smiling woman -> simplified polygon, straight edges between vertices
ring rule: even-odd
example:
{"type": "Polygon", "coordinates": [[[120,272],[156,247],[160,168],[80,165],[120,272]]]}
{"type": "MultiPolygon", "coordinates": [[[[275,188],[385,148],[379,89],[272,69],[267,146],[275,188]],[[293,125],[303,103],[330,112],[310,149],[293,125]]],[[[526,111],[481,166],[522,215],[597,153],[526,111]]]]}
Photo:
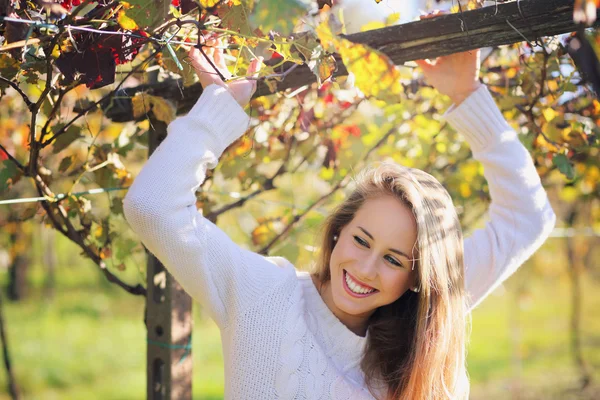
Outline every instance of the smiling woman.
{"type": "MultiPolygon", "coordinates": [[[[555,216],[529,154],[497,108],[487,88],[479,82],[479,52],[454,54],[430,62],[418,61],[428,82],[455,102],[444,118],[465,136],[475,158],[483,164],[491,195],[490,222],[465,241],[449,194],[434,177],[425,172],[390,163],[377,163],[360,172],[352,193],[330,215],[323,225],[319,259],[312,274],[297,269],[282,257],[266,257],[240,247],[197,209],[195,192],[205,179],[207,170],[216,167],[223,151],[244,133],[250,119],[243,109],[256,89],[255,80],[240,79],[224,83],[212,68],[227,69],[219,47],[211,40],[205,56],[213,58],[214,67],[194,48],[189,53],[205,90],[188,115],[175,119],[168,127],[168,135],[151,156],[131,186],[123,202],[125,217],[151,253],[155,254],[188,293],[203,306],[220,328],[223,346],[227,399],[379,399],[424,400],[468,399],[469,389],[465,361],[469,311],[509,276],[543,243],[555,224],[555,216]]],[[[252,63],[247,74],[254,75],[260,67],[260,60],[252,63]]]]}
{"type": "MultiPolygon", "coordinates": [[[[367,338],[365,354],[361,362],[367,384],[373,387],[387,387],[397,398],[402,393],[413,393],[412,398],[423,398],[421,377],[427,376],[423,369],[445,371],[437,376],[439,387],[467,380],[464,366],[465,335],[456,332],[465,332],[467,312],[464,285],[463,238],[458,218],[451,199],[445,188],[432,176],[422,171],[384,162],[361,171],[356,180],[356,187],[347,199],[334,210],[324,224],[321,254],[312,279],[317,286],[324,302],[337,318],[356,335],[367,338]]],[[[467,385],[454,385],[452,392],[460,398],[468,393],[467,385]]]]}

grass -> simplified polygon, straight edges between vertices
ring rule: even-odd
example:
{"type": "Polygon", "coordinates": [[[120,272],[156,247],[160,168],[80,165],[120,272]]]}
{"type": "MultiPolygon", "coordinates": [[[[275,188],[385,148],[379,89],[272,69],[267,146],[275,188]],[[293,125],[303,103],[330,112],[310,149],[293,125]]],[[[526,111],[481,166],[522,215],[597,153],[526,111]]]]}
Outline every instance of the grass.
{"type": "MultiPolygon", "coordinates": [[[[33,245],[34,262],[31,273],[32,294],[25,302],[5,304],[6,325],[13,365],[24,399],[145,399],[146,332],[143,322],[144,299],[132,296],[105,281],[93,265],[77,256],[72,246],[61,238],[56,238],[59,257],[55,298],[50,301],[43,299],[41,290],[44,273],[36,259],[39,249],[33,245]]],[[[555,252],[550,241],[540,255],[523,267],[501,288],[484,301],[473,313],[473,326],[468,358],[468,366],[472,384],[472,399],[543,398],[572,399],[595,398],[599,391],[586,396],[565,391],[576,386],[578,377],[569,350],[569,323],[570,289],[568,281],[557,266],[553,273],[539,276],[540,260],[545,261],[544,252],[555,252]],[[517,287],[525,288],[517,299],[514,293],[517,287]]],[[[193,375],[193,399],[206,400],[223,399],[223,366],[219,332],[215,324],[203,316],[200,309],[194,305],[193,375]]],[[[600,320],[596,311],[600,308],[600,283],[588,275],[583,275],[584,306],[582,314],[584,356],[595,372],[595,381],[599,381],[600,361],[600,320]]],[[[4,371],[0,375],[0,400],[9,398],[6,392],[6,377],[4,371]]],[[[0,275],[0,284],[5,285],[7,274],[5,270],[0,275]]]]}

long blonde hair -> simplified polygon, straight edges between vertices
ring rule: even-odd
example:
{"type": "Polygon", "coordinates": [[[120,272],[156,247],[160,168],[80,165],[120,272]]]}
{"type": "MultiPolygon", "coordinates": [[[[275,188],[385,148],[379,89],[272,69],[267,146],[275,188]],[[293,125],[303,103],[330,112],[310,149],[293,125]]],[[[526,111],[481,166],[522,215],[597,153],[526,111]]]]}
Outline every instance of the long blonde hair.
{"type": "Polygon", "coordinates": [[[334,245],[333,235],[339,235],[342,228],[352,221],[356,213],[367,200],[383,195],[392,195],[411,209],[417,223],[416,261],[413,267],[417,276],[418,292],[408,291],[395,302],[377,309],[369,319],[368,338],[361,364],[367,386],[373,395],[382,388],[387,392],[386,399],[410,400],[469,399],[469,384],[466,368],[466,346],[470,328],[470,321],[465,296],[462,230],[453,203],[447,191],[434,177],[423,171],[386,162],[364,168],[355,179],[356,186],[350,195],[327,218],[321,228],[321,245],[314,273],[322,285],[331,279],[329,264],[334,245]]]}

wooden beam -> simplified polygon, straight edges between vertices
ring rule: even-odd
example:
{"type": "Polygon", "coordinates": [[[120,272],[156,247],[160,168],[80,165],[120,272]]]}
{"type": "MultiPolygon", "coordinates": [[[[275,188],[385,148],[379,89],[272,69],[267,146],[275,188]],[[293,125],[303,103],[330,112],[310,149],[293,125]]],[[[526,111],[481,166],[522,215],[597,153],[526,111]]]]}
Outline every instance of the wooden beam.
{"type": "MultiPolygon", "coordinates": [[[[534,43],[538,37],[551,36],[572,32],[581,27],[573,22],[574,0],[522,0],[518,2],[504,3],[458,14],[443,15],[436,18],[417,21],[345,36],[345,38],[354,42],[366,44],[387,54],[393,62],[399,65],[407,61],[436,57],[478,48],[510,44],[527,40],[534,43]]],[[[181,90],[179,81],[169,81],[154,85],[143,85],[132,88],[123,89],[119,96],[127,97],[143,91],[170,99],[178,104],[178,113],[185,113],[191,108],[201,94],[202,88],[197,84],[181,90]]],[[[282,82],[277,82],[277,92],[315,82],[316,78],[306,65],[296,67],[282,82]]],[[[117,106],[106,111],[107,116],[116,121],[132,121],[131,102],[122,99],[117,106]]],[[[260,97],[271,93],[263,81],[259,83],[255,97],[260,97]]],[[[347,70],[338,57],[338,69],[333,76],[347,75],[347,70]]],[[[281,73],[288,69],[292,65],[284,65],[281,73]]],[[[595,27],[600,26],[600,21],[596,21],[595,27]]]]}

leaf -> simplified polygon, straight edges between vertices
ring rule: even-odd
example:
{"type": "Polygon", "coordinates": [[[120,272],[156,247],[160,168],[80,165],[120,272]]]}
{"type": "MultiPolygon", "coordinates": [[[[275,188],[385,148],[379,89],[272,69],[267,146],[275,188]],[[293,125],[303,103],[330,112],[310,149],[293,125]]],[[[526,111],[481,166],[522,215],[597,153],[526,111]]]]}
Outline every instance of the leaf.
{"type": "Polygon", "coordinates": [[[174,49],[174,53],[179,60],[184,70],[180,70],[173,58],[167,53],[163,56],[163,67],[167,70],[173,73],[180,75],[182,78],[184,87],[186,87],[196,83],[198,81],[198,77],[192,65],[181,61],[187,57],[187,52],[182,46],[178,49],[174,49]]]}
{"type": "Polygon", "coordinates": [[[575,173],[573,166],[570,161],[565,154],[555,154],[552,159],[553,163],[559,170],[564,175],[570,180],[574,179],[575,173]]]}
{"type": "Polygon", "coordinates": [[[557,115],[557,113],[554,109],[550,108],[547,108],[542,111],[542,112],[547,122],[551,122],[557,115]]]}
{"type": "Polygon", "coordinates": [[[318,49],[322,49],[314,33],[310,31],[305,32],[301,32],[295,35],[293,42],[293,50],[298,52],[305,61],[312,60],[314,52],[318,49]]]}
{"type": "MultiPolygon", "coordinates": [[[[55,155],[67,147],[74,141],[81,137],[80,128],[76,126],[72,125],[67,128],[66,132],[62,133],[59,137],[54,140],[53,145],[53,152],[55,155]]],[[[58,127],[63,126],[60,124],[55,126],[58,127]]]]}
{"type": "MultiPolygon", "coordinates": [[[[15,77],[18,72],[20,67],[20,63],[16,60],[6,53],[0,53],[0,70],[4,78],[11,80],[15,77]]],[[[3,81],[0,81],[0,90],[7,88],[9,85],[3,81]]]]}
{"type": "Polygon", "coordinates": [[[176,109],[173,103],[163,98],[143,93],[137,93],[132,99],[132,104],[133,116],[136,120],[146,116],[151,112],[153,113],[157,120],[162,121],[168,124],[176,118],[176,109]]]}
{"type": "Polygon", "coordinates": [[[9,179],[11,182],[11,184],[15,182],[20,174],[19,170],[12,160],[5,160],[0,163],[0,192],[4,192],[8,190],[11,185],[9,183],[9,179]]]}
{"type": "Polygon", "coordinates": [[[319,87],[326,81],[334,75],[332,74],[336,71],[337,67],[336,61],[334,57],[321,52],[321,56],[314,60],[309,61],[308,65],[311,70],[316,76],[319,87]]]}
{"type": "Polygon", "coordinates": [[[171,102],[161,97],[155,96],[151,96],[152,112],[158,121],[162,121],[168,124],[176,118],[176,109],[175,105],[171,102]]]}
{"type": "Polygon", "coordinates": [[[311,3],[307,0],[260,0],[255,6],[252,14],[250,20],[264,32],[273,30],[285,36],[292,32],[293,29],[303,15],[308,11],[311,3]]]}
{"type": "MultiPolygon", "coordinates": [[[[142,30],[150,30],[165,22],[170,9],[170,0],[156,0],[152,1],[142,0],[129,0],[127,2],[131,7],[125,11],[126,15],[134,21],[142,30]]],[[[122,4],[126,2],[121,1],[122,4]]]]}
{"type": "Polygon", "coordinates": [[[250,17],[251,11],[246,2],[242,2],[241,4],[232,6],[225,3],[220,4],[217,9],[217,14],[221,19],[221,24],[226,28],[246,36],[254,36],[254,30],[250,23],[250,17]]]}
{"type": "Polygon", "coordinates": [[[127,258],[132,253],[134,248],[137,246],[138,242],[134,240],[130,239],[122,239],[116,240],[113,245],[116,249],[115,254],[118,260],[121,261],[127,258]]]}
{"type": "Polygon", "coordinates": [[[133,30],[138,29],[138,26],[134,20],[126,15],[124,10],[120,10],[118,14],[117,20],[119,24],[123,29],[128,30],[133,30]]]}
{"type": "Polygon", "coordinates": [[[149,99],[150,95],[143,93],[137,92],[131,100],[132,102],[132,108],[133,118],[136,120],[145,116],[149,113],[151,107],[151,103],[149,99]]]}
{"type": "Polygon", "coordinates": [[[204,8],[211,8],[218,4],[221,0],[199,0],[200,5],[204,8]]]}
{"type": "Polygon", "coordinates": [[[64,173],[72,164],[74,157],[73,155],[63,158],[61,161],[58,168],[59,172],[64,173]]]}
{"type": "Polygon", "coordinates": [[[331,44],[340,55],[345,66],[354,76],[356,86],[367,96],[372,96],[390,102],[398,102],[403,91],[400,81],[402,77],[400,71],[386,55],[366,45],[352,42],[346,39],[336,36],[332,31],[330,26],[331,18],[318,26],[316,30],[318,36],[325,49],[331,44]]]}

